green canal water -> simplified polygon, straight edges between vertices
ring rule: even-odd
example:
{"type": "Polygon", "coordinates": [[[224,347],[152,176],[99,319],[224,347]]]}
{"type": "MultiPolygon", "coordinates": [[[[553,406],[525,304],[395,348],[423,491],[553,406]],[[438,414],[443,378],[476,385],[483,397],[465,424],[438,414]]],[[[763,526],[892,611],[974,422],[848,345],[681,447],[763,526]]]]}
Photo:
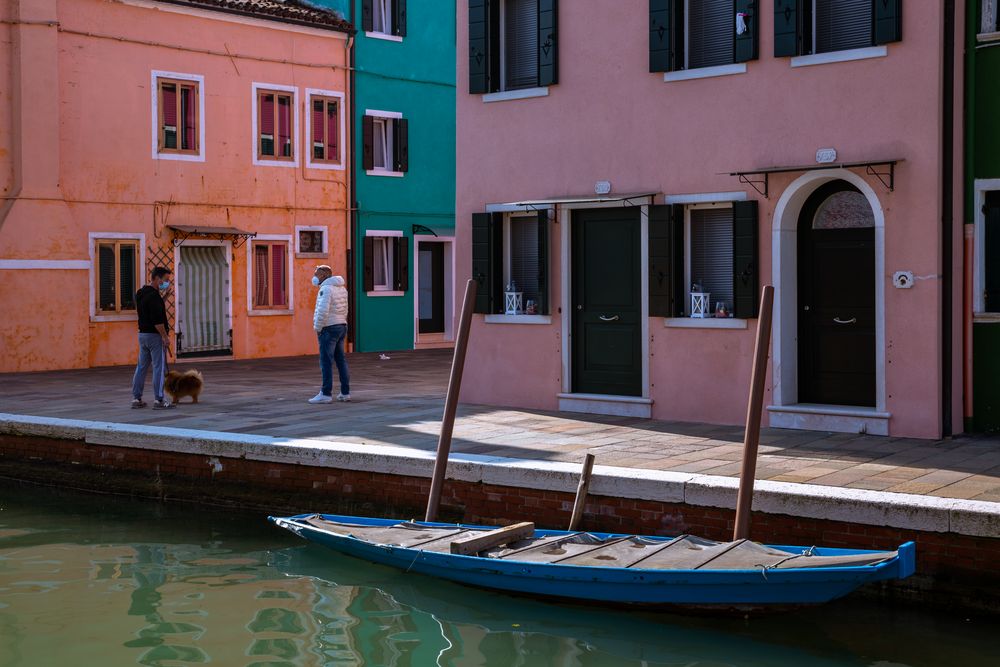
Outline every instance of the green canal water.
{"type": "Polygon", "coordinates": [[[562,667],[635,666],[734,667],[782,665],[899,667],[1000,665],[999,623],[854,600],[789,614],[747,619],[685,616],[554,604],[485,592],[369,564],[311,546],[266,522],[262,515],[58,491],[0,480],[0,666],[222,665],[268,667],[298,665],[562,667]]]}

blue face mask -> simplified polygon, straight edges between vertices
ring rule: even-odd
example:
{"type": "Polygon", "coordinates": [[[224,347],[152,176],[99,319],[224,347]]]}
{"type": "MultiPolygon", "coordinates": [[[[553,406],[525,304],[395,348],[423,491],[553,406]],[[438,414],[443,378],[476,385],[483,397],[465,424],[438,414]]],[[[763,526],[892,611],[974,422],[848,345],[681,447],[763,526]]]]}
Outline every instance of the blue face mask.
{"type": "Polygon", "coordinates": [[[312,280],[312,285],[314,286],[318,286],[320,285],[320,281],[318,277],[313,275],[312,280]]]}
{"type": "Polygon", "coordinates": [[[167,290],[170,286],[170,282],[171,281],[167,280],[166,281],[162,281],[159,285],[159,289],[162,290],[167,290]]]}

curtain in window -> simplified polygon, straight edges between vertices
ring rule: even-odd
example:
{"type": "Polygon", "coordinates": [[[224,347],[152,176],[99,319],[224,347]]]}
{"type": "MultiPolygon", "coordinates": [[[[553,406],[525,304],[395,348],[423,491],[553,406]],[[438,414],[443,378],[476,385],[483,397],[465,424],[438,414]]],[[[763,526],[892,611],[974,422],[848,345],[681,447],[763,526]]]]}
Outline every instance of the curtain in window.
{"type": "Polygon", "coordinates": [[[337,103],[331,101],[327,102],[326,117],[326,125],[327,129],[326,140],[326,159],[331,160],[337,160],[339,156],[338,143],[339,124],[337,103]]]}
{"type": "Polygon", "coordinates": [[[388,239],[384,238],[375,238],[373,242],[373,281],[375,287],[389,288],[389,281],[387,273],[388,261],[387,253],[388,239]]]}
{"type": "Polygon", "coordinates": [[[387,140],[386,133],[388,124],[385,119],[374,119],[373,128],[374,149],[373,153],[374,159],[374,168],[384,169],[388,167],[389,162],[387,152],[387,140]]]}
{"type": "Polygon", "coordinates": [[[100,309],[114,311],[116,307],[115,262],[115,244],[102,244],[98,245],[98,304],[100,309]]]}
{"type": "Polygon", "coordinates": [[[325,101],[317,99],[312,102],[312,114],[311,119],[312,127],[313,159],[326,159],[324,147],[324,111],[325,101]]]}
{"type": "Polygon", "coordinates": [[[702,285],[702,291],[710,293],[708,306],[714,310],[716,302],[724,301],[728,312],[733,312],[733,213],[731,208],[714,208],[712,209],[694,209],[690,211],[690,282],[702,285]]]}
{"type": "Polygon", "coordinates": [[[120,281],[120,288],[119,292],[120,308],[123,310],[135,310],[136,276],[136,246],[131,244],[121,244],[119,247],[119,257],[120,267],[119,271],[120,281]]]}
{"type": "Polygon", "coordinates": [[[182,343],[184,352],[193,352],[229,348],[225,335],[227,314],[225,300],[227,285],[228,268],[222,247],[181,246],[181,269],[183,281],[183,301],[179,333],[183,334],[182,343]]]}
{"type": "Polygon", "coordinates": [[[176,85],[165,83],[161,85],[161,100],[163,123],[162,134],[163,148],[176,148],[177,105],[176,90],[176,85]]]}
{"type": "Polygon", "coordinates": [[[538,301],[539,289],[539,277],[538,226],[537,217],[512,217],[510,221],[510,236],[511,240],[510,263],[510,279],[515,281],[517,290],[523,292],[523,297],[525,304],[529,298],[538,301]]]}
{"type": "Polygon", "coordinates": [[[997,31],[998,27],[997,4],[997,0],[982,0],[982,8],[981,23],[979,33],[989,33],[997,31]]]}
{"type": "Polygon", "coordinates": [[[193,150],[196,148],[195,125],[195,104],[196,96],[194,87],[183,86],[181,89],[181,108],[183,119],[182,136],[182,143],[181,148],[185,150],[193,150]]]}
{"type": "Polygon", "coordinates": [[[872,46],[872,0],[816,0],[815,31],[816,36],[815,53],[821,53],[872,46]]]}
{"type": "Polygon", "coordinates": [[[286,273],[286,250],[284,244],[276,244],[271,246],[271,259],[272,297],[271,306],[287,306],[286,273]]]}
{"type": "Polygon", "coordinates": [[[732,0],[698,0],[688,4],[688,57],[687,67],[692,69],[733,63],[735,31],[735,20],[732,0]]]}
{"type": "Polygon", "coordinates": [[[506,0],[504,7],[505,12],[504,21],[505,30],[504,41],[505,56],[504,60],[505,74],[505,89],[509,90],[538,86],[538,0],[506,0]]]}
{"type": "Polygon", "coordinates": [[[274,94],[265,94],[260,96],[259,108],[260,120],[260,141],[261,145],[260,150],[262,155],[274,155],[274,94]]]}
{"type": "Polygon", "coordinates": [[[373,32],[389,34],[389,6],[392,0],[373,0],[373,32]]]}
{"type": "Polygon", "coordinates": [[[254,245],[254,307],[263,307],[268,305],[268,292],[269,278],[268,268],[269,248],[265,245],[254,245]]]}
{"type": "Polygon", "coordinates": [[[291,98],[287,96],[278,96],[278,139],[281,155],[287,157],[292,157],[291,126],[291,98]]]}

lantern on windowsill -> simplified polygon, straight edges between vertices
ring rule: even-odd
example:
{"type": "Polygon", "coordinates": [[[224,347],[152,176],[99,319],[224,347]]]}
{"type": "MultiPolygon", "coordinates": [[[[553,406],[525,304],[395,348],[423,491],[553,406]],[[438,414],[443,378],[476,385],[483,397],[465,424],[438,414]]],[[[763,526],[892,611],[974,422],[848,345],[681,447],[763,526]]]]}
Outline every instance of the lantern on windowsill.
{"type": "Polygon", "coordinates": [[[523,292],[517,291],[515,282],[511,281],[507,286],[505,293],[505,308],[504,313],[508,315],[518,315],[523,314],[523,292]]]}
{"type": "Polygon", "coordinates": [[[712,317],[709,307],[709,292],[699,292],[691,291],[691,299],[690,318],[707,318],[712,317]]]}

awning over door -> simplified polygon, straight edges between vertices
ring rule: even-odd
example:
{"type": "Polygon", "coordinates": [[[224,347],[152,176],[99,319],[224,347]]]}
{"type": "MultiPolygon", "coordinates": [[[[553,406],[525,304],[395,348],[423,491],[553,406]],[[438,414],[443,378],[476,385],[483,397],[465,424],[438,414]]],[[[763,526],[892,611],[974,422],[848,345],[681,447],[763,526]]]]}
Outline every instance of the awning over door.
{"type": "Polygon", "coordinates": [[[180,225],[170,225],[166,226],[174,233],[173,244],[178,247],[186,240],[193,238],[202,238],[218,240],[232,240],[235,247],[239,247],[249,239],[256,236],[256,232],[250,232],[229,227],[196,226],[180,225]]]}
{"type": "Polygon", "coordinates": [[[887,159],[889,160],[852,162],[846,163],[815,163],[807,165],[797,166],[773,167],[730,172],[729,176],[738,176],[740,183],[749,185],[766,198],[769,198],[769,174],[776,173],[799,172],[836,169],[846,169],[864,167],[868,175],[875,176],[891,193],[894,189],[895,166],[904,159],[887,159]]]}
{"type": "Polygon", "coordinates": [[[536,209],[547,208],[562,204],[575,204],[620,202],[624,206],[630,206],[641,205],[637,200],[652,197],[659,194],[658,190],[634,193],[597,195],[557,196],[543,199],[527,200],[500,204],[504,206],[516,206],[536,209]]]}

